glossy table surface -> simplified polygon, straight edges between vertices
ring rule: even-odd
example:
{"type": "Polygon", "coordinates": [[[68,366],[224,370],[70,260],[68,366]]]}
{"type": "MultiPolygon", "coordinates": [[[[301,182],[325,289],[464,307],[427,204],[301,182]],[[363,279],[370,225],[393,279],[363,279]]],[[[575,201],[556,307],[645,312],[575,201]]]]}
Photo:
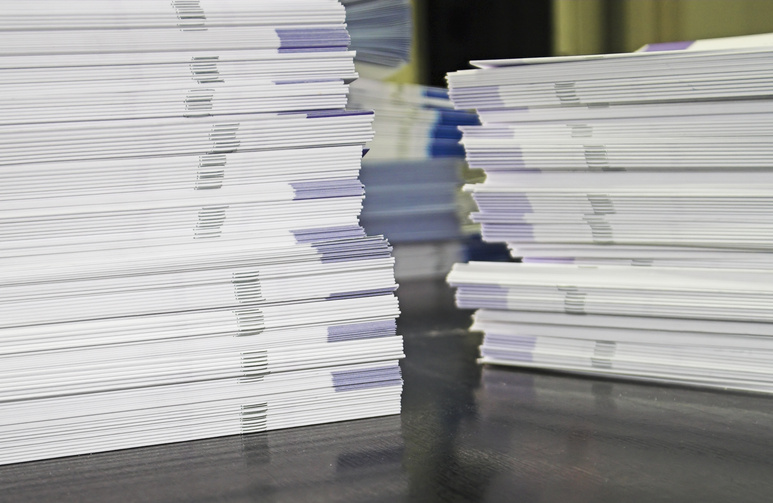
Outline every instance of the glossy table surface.
{"type": "Polygon", "coordinates": [[[455,310],[449,289],[441,282],[412,282],[401,285],[400,298],[403,311],[399,326],[405,340],[403,415],[349,422],[0,467],[0,501],[198,502],[303,501],[461,501],[564,502],[696,501],[706,502],[773,501],[773,397],[598,379],[509,368],[481,367],[475,363],[480,334],[468,333],[469,313],[455,310]]]}

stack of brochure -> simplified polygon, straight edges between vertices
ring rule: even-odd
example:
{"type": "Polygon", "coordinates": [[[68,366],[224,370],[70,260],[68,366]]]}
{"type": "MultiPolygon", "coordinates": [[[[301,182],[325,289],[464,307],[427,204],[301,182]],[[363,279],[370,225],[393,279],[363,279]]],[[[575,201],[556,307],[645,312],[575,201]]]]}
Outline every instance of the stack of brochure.
{"type": "Polygon", "coordinates": [[[397,307],[390,245],[381,237],[368,237],[357,222],[364,194],[358,175],[365,142],[371,140],[373,113],[344,111],[349,83],[356,76],[341,4],[331,0],[231,1],[87,0],[66,3],[36,0],[6,6],[0,25],[1,100],[3,104],[0,208],[0,464],[398,413],[400,408],[402,340],[395,332],[397,307]]]}
{"type": "Polygon", "coordinates": [[[486,182],[468,187],[479,207],[472,219],[481,223],[484,240],[506,242],[521,264],[460,263],[449,276],[461,308],[477,308],[474,327],[486,333],[481,350],[483,363],[518,365],[773,393],[773,335],[769,305],[773,295],[773,170],[773,101],[770,91],[773,36],[764,35],[730,39],[647,46],[641,53],[477,62],[478,69],[449,74],[451,97],[458,108],[476,107],[484,125],[462,128],[469,163],[486,171],[486,182]]]}
{"type": "Polygon", "coordinates": [[[464,151],[459,142],[461,138],[460,125],[479,123],[473,112],[454,110],[445,90],[417,85],[386,83],[362,78],[351,85],[350,106],[358,108],[376,110],[375,137],[363,161],[361,177],[367,194],[361,218],[364,227],[370,233],[385,235],[395,247],[397,278],[446,275],[453,263],[460,260],[462,251],[460,240],[462,235],[457,206],[457,193],[462,184],[460,174],[464,151]]]}
{"type": "Polygon", "coordinates": [[[409,61],[413,33],[411,4],[410,0],[341,0],[346,9],[346,19],[348,31],[351,37],[351,46],[356,52],[355,60],[358,64],[362,64],[375,71],[380,67],[382,71],[392,68],[397,68],[409,61]]]}

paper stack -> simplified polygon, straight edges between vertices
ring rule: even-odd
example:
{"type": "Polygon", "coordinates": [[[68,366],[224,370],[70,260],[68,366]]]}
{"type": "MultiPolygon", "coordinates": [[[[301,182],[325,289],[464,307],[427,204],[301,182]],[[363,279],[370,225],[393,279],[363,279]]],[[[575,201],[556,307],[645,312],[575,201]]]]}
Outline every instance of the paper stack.
{"type": "Polygon", "coordinates": [[[86,0],[4,2],[0,31],[2,170],[0,240],[0,464],[397,413],[400,409],[402,340],[394,334],[397,305],[390,247],[382,237],[367,237],[357,221],[364,192],[358,176],[364,144],[372,138],[372,112],[344,112],[349,82],[356,77],[341,5],[332,0],[230,1],[86,0]]]}
{"type": "Polygon", "coordinates": [[[396,272],[398,279],[446,275],[453,263],[459,261],[463,250],[460,241],[462,235],[457,206],[457,194],[461,185],[460,170],[464,154],[459,125],[479,123],[473,112],[454,110],[445,90],[418,85],[386,83],[362,78],[351,85],[350,105],[357,108],[376,110],[375,137],[363,161],[361,178],[367,194],[361,218],[364,227],[370,233],[385,235],[395,247],[396,272]]]}
{"type": "Polygon", "coordinates": [[[355,60],[359,64],[369,65],[364,71],[386,71],[390,68],[397,68],[409,61],[413,33],[411,4],[410,0],[341,0],[346,9],[347,28],[351,38],[351,47],[356,50],[355,60]]]}
{"type": "Polygon", "coordinates": [[[469,163],[486,171],[487,182],[469,187],[480,209],[472,218],[481,223],[484,240],[506,242],[521,264],[470,263],[457,265],[447,280],[457,288],[458,306],[478,309],[473,327],[486,332],[481,351],[483,363],[526,366],[773,393],[773,329],[770,303],[773,298],[773,229],[770,224],[773,206],[773,101],[771,93],[773,52],[769,35],[680,45],[648,46],[643,53],[479,62],[478,69],[448,74],[452,98],[458,108],[476,107],[484,125],[462,128],[469,163]]]}

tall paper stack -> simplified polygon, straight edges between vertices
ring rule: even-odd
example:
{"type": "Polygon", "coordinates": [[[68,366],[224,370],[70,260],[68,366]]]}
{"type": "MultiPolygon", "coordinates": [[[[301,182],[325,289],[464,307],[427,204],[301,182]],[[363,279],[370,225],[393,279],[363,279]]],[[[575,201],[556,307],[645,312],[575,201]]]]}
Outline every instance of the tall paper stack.
{"type": "Polygon", "coordinates": [[[452,100],[458,108],[476,107],[484,125],[463,128],[468,162],[487,171],[487,182],[469,187],[480,209],[473,216],[488,241],[506,242],[521,264],[470,263],[457,265],[447,279],[457,289],[457,304],[464,308],[478,308],[473,327],[485,332],[481,362],[534,367],[773,393],[773,254],[773,232],[770,223],[773,200],[773,86],[771,36],[762,36],[650,46],[633,54],[477,62],[478,69],[448,74],[452,100]]]}
{"type": "Polygon", "coordinates": [[[0,464],[396,413],[400,410],[402,339],[395,335],[396,299],[390,247],[382,237],[367,237],[357,221],[364,192],[358,176],[364,144],[372,138],[372,112],[344,112],[349,82],[356,77],[341,5],[333,0],[230,1],[82,0],[75,2],[34,0],[2,3],[4,15],[0,22],[2,172],[0,239],[0,464]]]}

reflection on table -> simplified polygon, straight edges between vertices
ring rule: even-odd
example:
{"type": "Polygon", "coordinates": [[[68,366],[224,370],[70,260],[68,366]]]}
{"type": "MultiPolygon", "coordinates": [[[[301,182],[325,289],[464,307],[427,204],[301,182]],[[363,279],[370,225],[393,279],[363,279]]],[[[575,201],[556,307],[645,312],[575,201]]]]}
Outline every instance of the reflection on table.
{"type": "Polygon", "coordinates": [[[326,425],[0,467],[0,501],[224,501],[521,501],[597,502],[602,501],[770,501],[773,497],[773,463],[770,454],[773,443],[773,402],[765,396],[611,380],[509,368],[481,367],[475,361],[481,334],[468,332],[469,312],[455,310],[450,290],[441,282],[403,283],[399,291],[403,314],[398,327],[404,336],[407,358],[401,363],[405,382],[402,415],[326,425]]]}

